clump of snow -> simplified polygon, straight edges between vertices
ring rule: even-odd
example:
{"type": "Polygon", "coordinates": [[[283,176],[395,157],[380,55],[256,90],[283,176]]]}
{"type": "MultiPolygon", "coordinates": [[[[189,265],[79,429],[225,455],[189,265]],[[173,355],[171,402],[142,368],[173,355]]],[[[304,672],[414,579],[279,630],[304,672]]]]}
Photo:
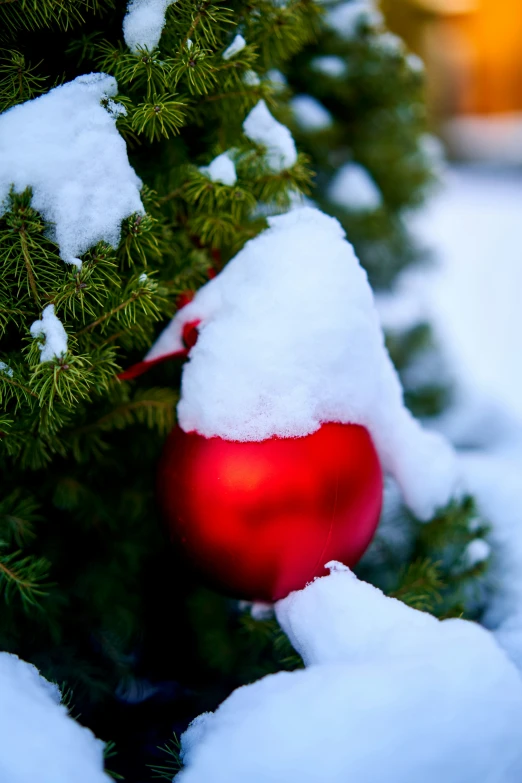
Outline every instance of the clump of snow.
{"type": "Polygon", "coordinates": [[[405,45],[403,40],[398,36],[393,33],[387,31],[377,36],[374,40],[374,46],[375,46],[382,51],[388,54],[395,55],[402,55],[405,51],[405,45]]]}
{"type": "Polygon", "coordinates": [[[472,567],[487,560],[491,554],[491,547],[488,542],[482,539],[475,539],[468,544],[464,553],[467,567],[472,567]]]}
{"type": "Polygon", "coordinates": [[[223,53],[222,57],[226,60],[229,60],[245,48],[246,44],[246,40],[244,38],[241,34],[237,34],[231,43],[223,53]]]}
{"type": "Polygon", "coordinates": [[[193,301],[180,310],[145,358],[149,361],[183,349],[182,334],[185,323],[200,321],[200,336],[184,369],[178,415],[182,429],[239,441],[259,441],[273,436],[300,437],[315,431],[325,422],[358,423],[369,429],[384,469],[396,478],[407,504],[420,519],[429,519],[436,508],[445,504],[454,494],[458,486],[455,455],[442,436],[424,431],[403,405],[401,385],[386,350],[369,283],[339,222],[315,209],[306,206],[268,220],[270,228],[246,244],[221,273],[198,291],[193,301]]]}
{"type": "Polygon", "coordinates": [[[47,94],[12,108],[0,116],[0,213],[5,210],[10,189],[21,192],[30,187],[33,192],[32,205],[52,226],[52,236],[59,245],[61,257],[68,263],[81,266],[79,256],[102,239],[113,246],[118,245],[122,220],[136,212],[143,213],[140,192],[141,182],[129,164],[125,142],[116,129],[114,114],[102,107],[99,102],[117,94],[117,80],[104,74],[90,74],[53,89],[47,94]]]}
{"type": "Polygon", "coordinates": [[[234,163],[226,152],[216,157],[208,166],[200,168],[200,171],[209,177],[214,182],[219,182],[226,185],[232,186],[236,183],[237,179],[236,171],[234,163]]]}
{"type": "Polygon", "coordinates": [[[328,188],[327,194],[330,201],[336,205],[352,211],[372,211],[378,209],[382,204],[382,194],[366,169],[358,163],[350,162],[340,167],[334,176],[328,188]]]}
{"type": "Polygon", "coordinates": [[[384,596],[379,590],[358,580],[339,564],[329,564],[333,572],[275,605],[278,619],[308,668],[269,676],[237,690],[214,712],[200,716],[182,737],[182,752],[185,768],[179,775],[179,783],[244,783],[286,783],[297,780],[330,783],[343,781],[403,783],[457,783],[492,780],[498,783],[517,783],[522,777],[522,679],[491,634],[479,626],[461,619],[440,620],[384,596]]]}
{"type": "Polygon", "coordinates": [[[3,783],[28,783],[35,781],[42,783],[109,783],[111,779],[103,771],[103,743],[94,737],[90,730],[81,726],[68,716],[66,707],[60,704],[60,694],[57,687],[40,676],[36,668],[15,656],[2,652],[0,658],[0,770],[3,783]]]}
{"type": "Polygon", "coordinates": [[[243,76],[243,81],[246,85],[251,86],[259,86],[261,82],[259,77],[256,72],[250,69],[251,70],[247,70],[243,76]]]}
{"type": "Polygon", "coordinates": [[[280,92],[286,87],[288,83],[286,78],[282,72],[276,69],[271,69],[266,73],[266,77],[271,84],[274,91],[276,92],[280,92]]]}
{"type": "Polygon", "coordinates": [[[9,377],[12,377],[14,373],[12,368],[8,366],[5,362],[1,361],[0,362],[0,373],[1,373],[9,377]]]}
{"type": "Polygon", "coordinates": [[[379,27],[383,22],[383,16],[376,8],[373,0],[348,0],[348,2],[343,2],[328,10],[325,19],[327,26],[334,30],[345,40],[350,40],[357,36],[362,26],[373,27],[379,27]]]}
{"type": "Polygon", "coordinates": [[[55,314],[54,309],[54,305],[47,305],[42,312],[42,319],[36,321],[31,325],[30,330],[31,335],[35,338],[43,337],[46,340],[40,346],[40,362],[52,361],[53,359],[63,357],[67,351],[67,334],[61,322],[55,314]]]}
{"type": "Polygon", "coordinates": [[[168,7],[177,0],[130,0],[123,22],[124,39],[128,47],[134,52],[141,48],[154,49],[158,45],[165,22],[165,15],[168,7]]]}
{"type": "Polygon", "coordinates": [[[279,172],[294,165],[297,159],[297,152],[293,138],[287,127],[276,121],[269,111],[264,100],[260,100],[248,115],[243,124],[243,129],[246,136],[252,141],[266,147],[266,158],[267,164],[272,171],[279,172]]]}
{"type": "Polygon", "coordinates": [[[324,130],[332,126],[333,122],[332,114],[316,99],[310,95],[302,94],[294,97],[290,103],[293,113],[297,123],[303,130],[312,132],[324,130]]]}
{"type": "Polygon", "coordinates": [[[408,66],[410,70],[416,73],[424,73],[425,69],[424,61],[417,55],[410,52],[406,57],[406,61],[408,66]]]}
{"type": "Polygon", "coordinates": [[[310,64],[313,70],[326,75],[336,78],[342,77],[347,72],[346,63],[341,57],[333,55],[326,55],[322,56],[317,56],[312,59],[310,64]]]}

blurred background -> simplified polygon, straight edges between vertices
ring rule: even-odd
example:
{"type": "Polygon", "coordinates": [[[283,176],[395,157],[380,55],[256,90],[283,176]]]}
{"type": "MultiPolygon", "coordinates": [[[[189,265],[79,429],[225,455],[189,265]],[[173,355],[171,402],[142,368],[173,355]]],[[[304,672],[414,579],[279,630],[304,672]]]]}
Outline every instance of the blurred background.
{"type": "Polygon", "coordinates": [[[423,59],[427,70],[428,98],[433,122],[439,127],[454,157],[469,159],[483,158],[522,164],[522,2],[518,0],[383,0],[383,5],[390,27],[408,42],[411,49],[423,59]]]}
{"type": "Polygon", "coordinates": [[[381,0],[390,28],[404,38],[425,63],[431,127],[444,141],[449,164],[442,178],[443,184],[415,221],[415,229],[434,249],[438,265],[429,272],[402,281],[404,288],[423,296],[438,333],[458,373],[470,390],[480,391],[522,420],[522,245],[520,236],[522,224],[522,0],[381,0]]]}

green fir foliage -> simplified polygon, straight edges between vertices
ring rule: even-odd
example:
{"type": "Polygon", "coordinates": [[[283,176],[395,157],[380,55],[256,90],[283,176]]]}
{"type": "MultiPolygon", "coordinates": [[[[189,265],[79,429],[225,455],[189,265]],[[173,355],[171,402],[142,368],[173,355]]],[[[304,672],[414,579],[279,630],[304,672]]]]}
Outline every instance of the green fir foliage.
{"type": "MultiPolygon", "coordinates": [[[[324,22],[319,38],[301,51],[293,60],[288,74],[289,86],[294,93],[311,95],[329,111],[333,120],[331,126],[312,131],[301,127],[290,112],[288,118],[298,145],[312,156],[317,175],[317,188],[314,195],[321,207],[341,221],[374,287],[389,288],[400,271],[411,264],[423,260],[426,251],[416,245],[407,227],[405,212],[421,203],[434,178],[434,163],[427,131],[422,65],[418,59],[412,60],[401,41],[377,24],[370,23],[362,17],[351,36],[346,38],[324,22]],[[368,171],[382,195],[382,207],[372,210],[361,210],[342,207],[331,201],[328,189],[339,166],[350,162],[360,164],[368,171]],[[320,68],[323,57],[335,58],[341,73],[326,73],[320,68]]],[[[328,4],[328,14],[346,4],[346,0],[328,4]]]]}
{"type": "Polygon", "coordinates": [[[427,523],[420,522],[400,508],[397,514],[389,520],[396,533],[391,537],[387,535],[386,526],[379,530],[368,554],[356,569],[360,577],[378,586],[387,594],[403,601],[414,608],[429,612],[441,618],[452,616],[463,616],[469,619],[479,619],[487,594],[487,579],[488,559],[478,562],[468,561],[467,548],[473,541],[485,539],[489,531],[488,525],[479,515],[472,497],[467,496],[459,500],[453,500],[427,523]]]}
{"type": "MultiPolygon", "coordinates": [[[[0,374],[2,469],[9,486],[34,488],[33,505],[45,519],[66,514],[71,525],[89,529],[102,514],[95,501],[108,508],[106,493],[115,477],[109,470],[116,460],[125,474],[116,443],[122,436],[154,443],[153,453],[174,422],[177,385],[157,387],[119,382],[116,373],[145,351],[160,324],[174,313],[178,296],[198,287],[264,225],[264,219],[251,217],[259,200],[288,206],[290,191],[307,191],[311,176],[303,155],[291,170],[273,174],[265,168],[263,151],[243,137],[241,125],[246,114],[261,97],[275,104],[269,81],[247,86],[245,72],[281,64],[311,38],[319,12],[309,0],[295,0],[283,8],[261,2],[258,14],[251,14],[248,4],[180,1],[169,9],[159,50],[130,52],[121,37],[125,2],[34,2],[17,0],[0,4],[0,28],[6,43],[0,63],[0,106],[3,111],[79,74],[97,69],[115,75],[120,87],[119,101],[128,110],[117,125],[128,144],[132,163],[144,180],[143,199],[147,212],[125,220],[118,249],[100,243],[84,256],[81,270],[63,264],[41,218],[31,207],[31,192],[12,193],[0,226],[0,316],[1,358],[7,367],[0,374]],[[47,304],[52,304],[68,335],[67,355],[40,364],[39,339],[32,339],[28,330],[47,304]],[[197,167],[233,145],[238,151],[237,184],[231,187],[210,181],[197,167]],[[230,61],[221,57],[238,23],[244,24],[249,45],[230,61]]],[[[3,536],[0,581],[6,598],[21,597],[24,608],[47,607],[53,596],[44,588],[48,574],[57,564],[43,557],[48,532],[40,538],[32,529],[32,516],[22,508],[18,532],[3,536]]],[[[119,508],[107,515],[124,538],[129,521],[119,508]]]]}

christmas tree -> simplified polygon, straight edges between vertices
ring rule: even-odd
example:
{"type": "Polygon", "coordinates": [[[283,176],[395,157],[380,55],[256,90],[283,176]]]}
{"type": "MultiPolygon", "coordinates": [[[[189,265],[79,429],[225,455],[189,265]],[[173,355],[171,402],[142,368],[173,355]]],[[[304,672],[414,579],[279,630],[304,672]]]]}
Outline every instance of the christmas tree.
{"type": "MultiPolygon", "coordinates": [[[[258,618],[239,604],[206,587],[165,539],[155,497],[156,467],[166,435],[175,425],[182,363],[175,355],[143,374],[123,372],[141,360],[162,326],[267,226],[266,216],[285,212],[309,197],[341,222],[376,290],[390,289],[401,270],[424,259],[407,228],[406,211],[420,204],[435,174],[423,107],[421,70],[366,2],[351,0],[323,10],[309,0],[228,4],[164,0],[39,2],[0,2],[0,146],[2,335],[0,365],[2,467],[0,577],[3,611],[0,626],[0,650],[21,656],[70,696],[70,712],[117,749],[106,765],[131,781],[174,775],[177,762],[175,739],[198,713],[215,708],[235,688],[264,674],[303,665],[274,618],[258,618]]],[[[470,496],[453,498],[420,523],[390,485],[383,523],[356,573],[411,606],[445,617],[457,614],[479,617],[484,558],[468,559],[469,547],[487,533],[470,496]],[[402,530],[398,545],[388,530],[402,530]]],[[[429,346],[429,327],[421,322],[412,329],[388,333],[388,347],[405,385],[407,403],[417,416],[440,412],[448,394],[441,385],[409,371],[429,346]]]]}

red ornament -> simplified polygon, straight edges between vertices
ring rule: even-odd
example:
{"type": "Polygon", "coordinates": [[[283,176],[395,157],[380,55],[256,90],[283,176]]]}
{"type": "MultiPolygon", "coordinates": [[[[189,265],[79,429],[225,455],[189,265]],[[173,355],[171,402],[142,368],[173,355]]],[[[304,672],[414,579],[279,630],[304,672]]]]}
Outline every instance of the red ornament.
{"type": "Polygon", "coordinates": [[[315,577],[325,574],[324,564],[334,558],[352,567],[362,555],[377,528],[382,502],[382,473],[379,459],[369,434],[364,427],[350,424],[328,423],[311,435],[298,438],[273,438],[260,442],[240,442],[205,437],[176,428],[167,439],[159,469],[158,493],[172,539],[181,546],[192,564],[215,586],[231,595],[250,600],[275,601],[298,589],[315,577]]]}

